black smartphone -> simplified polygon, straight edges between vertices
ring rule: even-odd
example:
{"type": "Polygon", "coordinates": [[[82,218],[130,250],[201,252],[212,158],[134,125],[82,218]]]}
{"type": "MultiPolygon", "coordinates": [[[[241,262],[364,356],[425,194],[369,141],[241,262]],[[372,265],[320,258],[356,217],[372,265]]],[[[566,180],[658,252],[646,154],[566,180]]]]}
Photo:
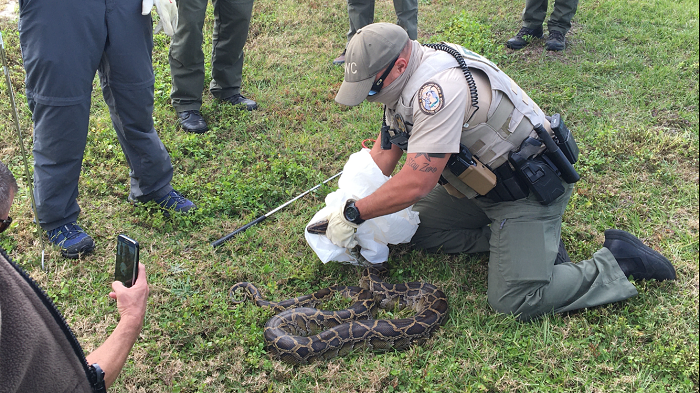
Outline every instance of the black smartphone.
{"type": "Polygon", "coordinates": [[[131,287],[136,280],[138,275],[139,253],[139,243],[125,235],[120,234],[117,239],[117,245],[115,271],[115,281],[121,281],[125,287],[131,287]]]}

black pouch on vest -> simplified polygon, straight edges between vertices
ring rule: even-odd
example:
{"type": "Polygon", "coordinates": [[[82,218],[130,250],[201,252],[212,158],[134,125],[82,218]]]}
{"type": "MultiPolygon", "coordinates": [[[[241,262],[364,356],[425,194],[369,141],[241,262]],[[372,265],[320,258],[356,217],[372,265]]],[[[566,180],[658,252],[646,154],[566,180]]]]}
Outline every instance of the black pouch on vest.
{"type": "Polygon", "coordinates": [[[493,171],[496,174],[497,180],[496,186],[486,194],[486,197],[496,202],[513,201],[525,198],[529,195],[529,188],[518,179],[508,164],[504,163],[493,171]]]}
{"type": "Polygon", "coordinates": [[[561,119],[561,115],[557,113],[552,116],[550,122],[552,130],[557,139],[556,143],[567,159],[571,164],[575,164],[577,162],[579,154],[579,149],[570,130],[566,126],[561,119]]]}
{"type": "Polygon", "coordinates": [[[541,204],[548,205],[564,193],[565,189],[558,174],[555,166],[544,156],[540,156],[532,158],[531,152],[537,147],[541,146],[541,142],[533,138],[528,138],[522,143],[520,151],[509,153],[509,160],[515,169],[515,174],[529,189],[536,197],[541,204]]]}
{"type": "Polygon", "coordinates": [[[406,152],[408,143],[409,136],[406,132],[389,129],[388,131],[390,143],[397,146],[406,152]]]}

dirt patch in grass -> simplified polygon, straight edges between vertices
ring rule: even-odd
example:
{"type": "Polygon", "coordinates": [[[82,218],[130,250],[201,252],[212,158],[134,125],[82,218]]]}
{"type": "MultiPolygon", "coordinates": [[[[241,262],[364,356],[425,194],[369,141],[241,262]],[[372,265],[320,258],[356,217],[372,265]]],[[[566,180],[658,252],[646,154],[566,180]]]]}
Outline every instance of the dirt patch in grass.
{"type": "Polygon", "coordinates": [[[17,6],[17,0],[0,0],[0,19],[5,19],[12,20],[17,18],[17,14],[16,10],[17,6]]]}

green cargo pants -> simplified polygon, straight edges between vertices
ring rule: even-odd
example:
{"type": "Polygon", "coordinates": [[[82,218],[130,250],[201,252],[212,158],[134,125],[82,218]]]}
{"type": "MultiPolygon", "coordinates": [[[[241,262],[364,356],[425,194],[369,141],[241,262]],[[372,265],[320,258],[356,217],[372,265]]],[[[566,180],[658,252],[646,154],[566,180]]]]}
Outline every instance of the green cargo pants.
{"type": "MultiPolygon", "coordinates": [[[[178,26],[172,39],[169,55],[172,81],[171,101],[177,112],[200,109],[205,75],[204,64],[204,55],[202,49],[204,22],[208,0],[179,0],[178,5],[178,26]]],[[[215,21],[213,33],[211,61],[212,65],[210,91],[215,98],[224,99],[241,92],[242,74],[244,56],[243,48],[247,39],[250,20],[252,15],[253,0],[212,0],[215,21]]]]}
{"type": "Polygon", "coordinates": [[[449,253],[490,251],[488,271],[488,302],[497,312],[516,315],[520,320],[528,320],[547,313],[556,313],[620,301],[637,295],[636,288],[627,279],[609,249],[603,248],[593,254],[592,258],[578,263],[555,264],[561,233],[561,219],[574,186],[564,183],[568,191],[548,206],[543,206],[531,196],[517,201],[496,203],[487,198],[459,199],[448,194],[442,186],[438,186],[426,197],[414,205],[413,209],[419,213],[420,225],[412,240],[413,246],[431,251],[441,251],[449,253]]]}
{"type": "MultiPolygon", "coordinates": [[[[348,0],[347,5],[350,24],[350,28],[347,34],[348,43],[353,36],[357,30],[374,22],[374,14],[375,0],[348,0]]],[[[417,40],[418,8],[418,0],[393,0],[394,7],[397,17],[397,24],[406,30],[410,39],[417,40]]]]}
{"type": "MultiPolygon", "coordinates": [[[[569,30],[571,26],[571,21],[577,11],[578,0],[554,0],[554,8],[547,23],[549,31],[558,31],[565,35],[569,30]]],[[[523,28],[524,27],[533,29],[542,26],[546,16],[548,5],[548,0],[526,0],[526,5],[522,13],[523,28]]]]}

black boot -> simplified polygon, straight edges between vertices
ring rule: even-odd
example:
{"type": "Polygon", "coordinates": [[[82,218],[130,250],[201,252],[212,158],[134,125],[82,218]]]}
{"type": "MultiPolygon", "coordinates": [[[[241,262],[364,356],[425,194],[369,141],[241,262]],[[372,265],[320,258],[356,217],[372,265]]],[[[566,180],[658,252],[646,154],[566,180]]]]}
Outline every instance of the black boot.
{"type": "Polygon", "coordinates": [[[207,124],[201,114],[199,110],[188,110],[186,111],[178,112],[178,119],[181,126],[185,131],[200,134],[206,132],[208,129],[207,124]]]}
{"type": "Polygon", "coordinates": [[[253,100],[249,99],[245,97],[240,94],[235,94],[232,96],[226,98],[222,100],[230,103],[235,106],[241,105],[245,107],[246,110],[250,111],[254,110],[258,108],[258,104],[253,100]]]}
{"type": "Polygon", "coordinates": [[[506,46],[511,49],[517,50],[521,49],[529,44],[532,39],[537,38],[543,38],[543,30],[541,26],[534,29],[523,27],[519,31],[516,36],[510,39],[506,42],[506,46]]]}
{"type": "Polygon", "coordinates": [[[563,240],[560,239],[559,248],[558,252],[554,265],[557,265],[571,262],[571,260],[566,250],[564,245],[563,240]]]}
{"type": "Polygon", "coordinates": [[[549,36],[545,43],[546,50],[551,51],[563,51],[566,47],[566,40],[564,34],[558,31],[550,31],[549,36]]]}
{"type": "Polygon", "coordinates": [[[613,229],[605,230],[605,239],[604,246],[612,253],[623,272],[628,278],[631,276],[636,280],[642,280],[655,279],[659,281],[668,280],[675,280],[676,276],[675,269],[668,259],[644,244],[637,238],[631,234],[621,230],[613,229]]]}

